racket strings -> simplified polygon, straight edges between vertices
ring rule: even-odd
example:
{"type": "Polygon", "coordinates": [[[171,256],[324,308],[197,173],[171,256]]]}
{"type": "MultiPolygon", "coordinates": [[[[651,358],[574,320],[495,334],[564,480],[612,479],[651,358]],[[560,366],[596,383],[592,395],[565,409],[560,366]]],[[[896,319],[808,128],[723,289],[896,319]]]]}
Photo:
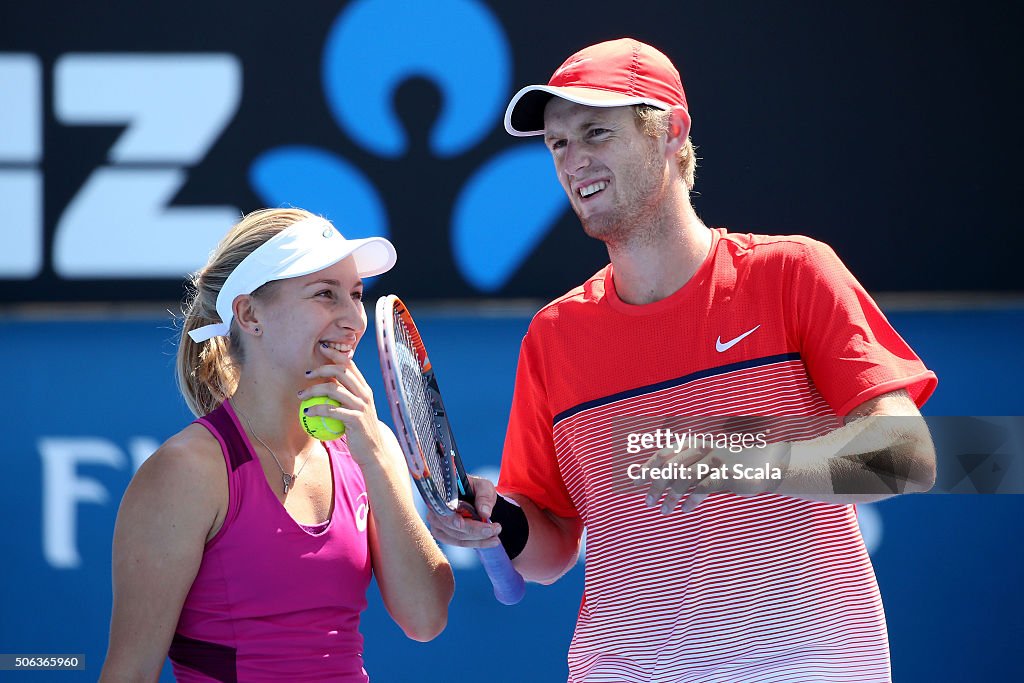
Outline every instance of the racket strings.
{"type": "Polygon", "coordinates": [[[416,353],[412,336],[401,317],[396,313],[394,320],[396,358],[403,390],[407,397],[407,405],[414,423],[413,431],[419,447],[426,461],[430,477],[438,491],[445,498],[444,503],[449,506],[457,500],[458,495],[454,488],[454,480],[448,460],[445,441],[441,438],[433,412],[429,388],[416,353]]]}

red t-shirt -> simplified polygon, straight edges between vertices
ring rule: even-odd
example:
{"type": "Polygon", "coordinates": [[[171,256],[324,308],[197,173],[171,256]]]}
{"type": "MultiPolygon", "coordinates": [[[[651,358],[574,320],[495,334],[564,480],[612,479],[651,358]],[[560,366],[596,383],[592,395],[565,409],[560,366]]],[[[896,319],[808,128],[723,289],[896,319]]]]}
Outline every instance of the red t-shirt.
{"type": "Polygon", "coordinates": [[[538,312],[523,340],[499,483],[501,492],[522,494],[559,516],[580,516],[587,528],[585,597],[568,657],[571,681],[782,680],[805,674],[817,681],[888,681],[889,673],[887,637],[879,593],[852,506],[811,502],[770,494],[747,498],[716,492],[692,513],[666,516],[643,505],[644,491],[631,487],[626,466],[648,458],[625,453],[624,433],[676,416],[800,416],[779,439],[809,439],[842,425],[841,417],[871,398],[901,388],[923,405],[937,382],[830,248],[807,237],[734,234],[716,228],[708,257],[688,283],[669,297],[649,305],[629,305],[616,296],[611,265],[538,312]]]}

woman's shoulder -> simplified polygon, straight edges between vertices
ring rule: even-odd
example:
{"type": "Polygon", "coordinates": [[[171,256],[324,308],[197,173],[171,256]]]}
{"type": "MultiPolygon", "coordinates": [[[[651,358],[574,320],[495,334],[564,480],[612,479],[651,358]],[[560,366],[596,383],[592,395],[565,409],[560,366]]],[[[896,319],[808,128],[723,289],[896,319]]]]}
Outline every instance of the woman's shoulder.
{"type": "Polygon", "coordinates": [[[145,461],[136,474],[132,484],[146,486],[155,485],[165,490],[185,489],[195,492],[217,493],[226,487],[226,467],[220,444],[210,431],[198,423],[192,423],[168,439],[145,461]]]}
{"type": "Polygon", "coordinates": [[[192,424],[171,437],[141,465],[125,492],[118,517],[118,525],[126,529],[145,530],[145,535],[167,542],[181,534],[201,544],[210,539],[222,523],[228,504],[227,470],[217,439],[199,424],[192,424]]]}
{"type": "Polygon", "coordinates": [[[150,459],[159,458],[162,467],[183,468],[209,468],[215,465],[223,466],[223,458],[220,442],[207,428],[200,424],[194,422],[172,436],[153,454],[150,459]]]}

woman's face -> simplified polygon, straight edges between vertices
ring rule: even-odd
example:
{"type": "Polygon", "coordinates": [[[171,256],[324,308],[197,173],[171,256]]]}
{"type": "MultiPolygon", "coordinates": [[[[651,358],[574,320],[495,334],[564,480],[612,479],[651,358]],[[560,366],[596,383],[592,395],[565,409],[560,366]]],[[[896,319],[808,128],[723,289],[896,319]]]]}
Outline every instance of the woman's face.
{"type": "Polygon", "coordinates": [[[364,286],[351,256],[314,274],[279,281],[275,283],[271,296],[254,300],[254,307],[266,353],[274,360],[274,366],[298,373],[297,377],[303,377],[304,372],[329,362],[321,345],[326,344],[351,357],[367,326],[367,318],[362,299],[364,286]]]}

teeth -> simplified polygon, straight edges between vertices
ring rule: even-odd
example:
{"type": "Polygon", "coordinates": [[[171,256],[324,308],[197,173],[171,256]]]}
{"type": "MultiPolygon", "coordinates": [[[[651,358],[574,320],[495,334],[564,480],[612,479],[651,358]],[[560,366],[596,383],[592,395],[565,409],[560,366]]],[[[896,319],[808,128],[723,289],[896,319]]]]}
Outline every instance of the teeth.
{"type": "Polygon", "coordinates": [[[340,352],[348,352],[352,350],[351,346],[346,344],[327,342],[327,345],[331,348],[340,352]]]}
{"type": "Polygon", "coordinates": [[[606,188],[608,184],[606,181],[600,181],[579,189],[579,191],[581,196],[585,198],[593,194],[606,188]]]}

